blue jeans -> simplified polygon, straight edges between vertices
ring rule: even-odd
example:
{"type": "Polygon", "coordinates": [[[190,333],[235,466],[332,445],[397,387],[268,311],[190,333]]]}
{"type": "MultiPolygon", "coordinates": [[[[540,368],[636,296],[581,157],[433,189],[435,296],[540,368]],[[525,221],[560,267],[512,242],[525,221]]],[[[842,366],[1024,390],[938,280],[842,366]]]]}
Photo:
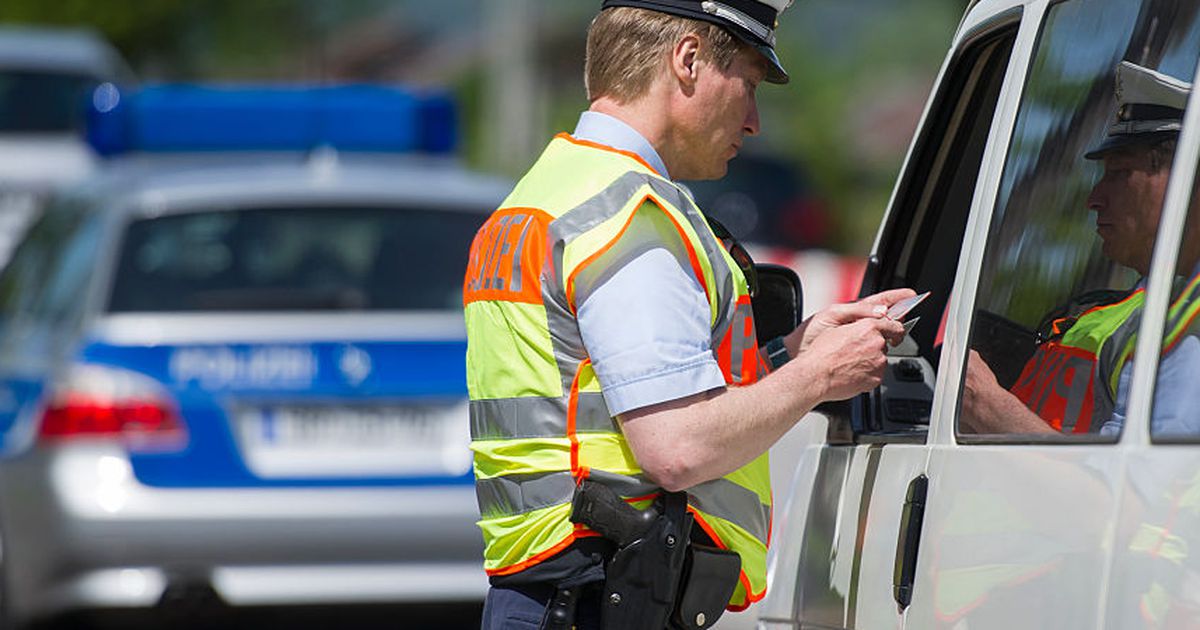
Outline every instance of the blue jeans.
{"type": "MultiPolygon", "coordinates": [[[[482,630],[536,630],[541,628],[548,606],[556,591],[555,587],[545,584],[514,587],[490,587],[485,602],[482,621],[482,630]]],[[[577,603],[575,626],[578,630],[598,630],[600,626],[600,600],[603,582],[586,585],[577,603]]]]}

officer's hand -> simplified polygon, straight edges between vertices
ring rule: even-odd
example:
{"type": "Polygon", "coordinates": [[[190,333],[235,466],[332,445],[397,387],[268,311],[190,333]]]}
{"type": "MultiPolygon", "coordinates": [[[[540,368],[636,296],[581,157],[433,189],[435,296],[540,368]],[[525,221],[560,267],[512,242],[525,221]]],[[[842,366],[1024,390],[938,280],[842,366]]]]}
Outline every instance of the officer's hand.
{"type": "MultiPolygon", "coordinates": [[[[852,303],[834,304],[813,315],[784,340],[793,356],[805,351],[811,342],[829,329],[867,318],[879,318],[884,316],[887,310],[892,304],[915,295],[915,291],[908,288],[898,288],[877,293],[852,303]]],[[[901,326],[897,337],[894,329],[889,327],[888,342],[894,345],[899,344],[905,337],[901,326]]]]}
{"type": "Polygon", "coordinates": [[[883,317],[864,317],[850,323],[827,329],[812,341],[803,356],[797,359],[819,368],[825,382],[823,400],[843,400],[875,388],[881,383],[887,363],[886,354],[887,339],[904,332],[902,324],[883,317]]]}

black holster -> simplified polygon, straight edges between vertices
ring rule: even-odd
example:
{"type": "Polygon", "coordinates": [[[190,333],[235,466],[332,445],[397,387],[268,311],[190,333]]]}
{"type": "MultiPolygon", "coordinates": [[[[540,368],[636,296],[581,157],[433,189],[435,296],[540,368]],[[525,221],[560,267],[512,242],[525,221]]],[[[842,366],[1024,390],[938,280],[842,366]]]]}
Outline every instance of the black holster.
{"type": "Polygon", "coordinates": [[[688,542],[694,519],[687,509],[687,495],[683,492],[663,492],[650,508],[640,511],[630,506],[605,485],[585,480],[576,489],[571,520],[585,525],[617,543],[617,549],[605,566],[606,579],[601,602],[601,625],[604,630],[662,630],[667,627],[694,629],[710,627],[720,615],[736,587],[741,558],[735,553],[688,542]]]}

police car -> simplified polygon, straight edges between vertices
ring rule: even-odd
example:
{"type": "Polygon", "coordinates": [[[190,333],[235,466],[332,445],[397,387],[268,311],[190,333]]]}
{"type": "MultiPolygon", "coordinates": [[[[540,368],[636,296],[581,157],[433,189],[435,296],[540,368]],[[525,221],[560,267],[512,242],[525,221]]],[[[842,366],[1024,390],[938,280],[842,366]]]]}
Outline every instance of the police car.
{"type": "Polygon", "coordinates": [[[152,608],[202,600],[235,606],[482,601],[485,591],[468,443],[461,286],[470,238],[510,185],[466,171],[452,160],[454,110],[446,98],[379,87],[237,89],[189,86],[156,86],[98,101],[90,134],[95,146],[112,160],[97,177],[53,199],[0,276],[0,524],[3,615],[18,624],[67,610],[152,608]]]}
{"type": "Polygon", "coordinates": [[[130,83],[132,74],[116,51],[96,34],[88,30],[4,25],[0,25],[0,264],[7,259],[17,238],[36,214],[39,205],[54,187],[79,181],[95,168],[96,156],[83,138],[83,103],[92,97],[96,87],[109,82],[130,83]]]}
{"type": "Polygon", "coordinates": [[[845,404],[826,406],[796,426],[803,445],[791,460],[793,486],[776,504],[784,512],[773,532],[768,597],[756,608],[761,629],[836,628],[1200,628],[1200,441],[1194,323],[1200,231],[1196,170],[1200,144],[1200,108],[1191,97],[1200,55],[1200,2],[1141,0],[975,0],[962,19],[905,163],[863,277],[863,295],[903,285],[931,295],[907,317],[916,321],[906,342],[891,350],[883,386],[845,404]],[[1110,323],[1133,336],[1114,347],[1115,329],[1081,339],[1075,332],[1087,316],[1132,305],[1110,323]]]}

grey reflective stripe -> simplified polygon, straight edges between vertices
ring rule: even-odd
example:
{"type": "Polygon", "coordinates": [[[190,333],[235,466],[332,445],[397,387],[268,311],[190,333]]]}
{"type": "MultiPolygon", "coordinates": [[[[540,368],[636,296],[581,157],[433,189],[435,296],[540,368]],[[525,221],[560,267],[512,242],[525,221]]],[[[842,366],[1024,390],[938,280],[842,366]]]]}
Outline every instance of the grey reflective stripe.
{"type": "Polygon", "coordinates": [[[624,475],[598,469],[590,469],[589,479],[602,483],[621,496],[628,498],[644,497],[661,491],[661,487],[651,482],[642,475],[624,475]]]}
{"type": "MultiPolygon", "coordinates": [[[[1103,420],[1109,417],[1114,407],[1116,394],[1111,388],[1112,377],[1123,367],[1119,364],[1123,350],[1129,342],[1135,337],[1140,326],[1142,309],[1137,308],[1103,342],[1097,357],[1097,381],[1094,385],[1094,401],[1093,418],[1103,420]],[[1097,415],[1106,410],[1109,415],[1097,415]]],[[[1092,427],[1091,431],[1099,431],[1098,427],[1092,427]]]]}
{"type": "Polygon", "coordinates": [[[737,525],[766,545],[771,515],[771,506],[762,503],[756,493],[727,479],[722,478],[709,481],[689,489],[689,503],[699,510],[737,525]]]}
{"type": "Polygon", "coordinates": [[[719,302],[717,316],[713,326],[712,349],[718,348],[731,322],[736,302],[732,272],[725,260],[721,243],[717,240],[706,220],[691,198],[678,187],[656,179],[649,182],[655,193],[682,211],[700,240],[709,261],[719,302]]]}
{"type": "Polygon", "coordinates": [[[1168,311],[1164,329],[1164,336],[1163,343],[1164,349],[1173,344],[1180,338],[1187,335],[1196,336],[1196,332],[1190,329],[1195,327],[1183,319],[1196,316],[1191,310],[1193,306],[1200,297],[1200,277],[1194,277],[1187,280],[1177,297],[1174,297],[1168,311]],[[1190,325],[1188,330],[1176,330],[1186,324],[1190,325]]]}
{"type": "MultiPolygon", "coordinates": [[[[551,241],[567,243],[573,240],[618,214],[639,188],[656,179],[653,175],[628,170],[603,190],[551,222],[549,229],[551,241]]],[[[560,279],[562,269],[558,269],[560,279]]]]}
{"type": "Polygon", "coordinates": [[[477,479],[475,485],[480,514],[484,519],[515,515],[570,502],[575,486],[575,482],[569,470],[556,472],[519,475],[510,475],[487,479],[477,479]]]}
{"type": "Polygon", "coordinates": [[[507,237],[509,231],[519,222],[523,220],[528,220],[529,216],[522,214],[514,214],[498,219],[499,234],[486,260],[495,261],[492,271],[496,275],[485,277],[484,287],[499,290],[505,290],[504,281],[500,271],[500,266],[510,247],[507,237]]]}
{"type": "Polygon", "coordinates": [[[629,197],[643,184],[647,176],[632,171],[624,174],[602,191],[549,223],[550,263],[542,278],[542,295],[547,314],[547,322],[564,392],[569,392],[579,365],[587,356],[574,315],[570,311],[564,288],[566,279],[563,268],[563,255],[566,244],[617,214],[629,197]]]}
{"type": "MultiPolygon", "coordinates": [[[[530,397],[472,400],[469,404],[472,440],[495,440],[533,438],[560,438],[566,436],[566,421],[569,396],[557,398],[530,397]]],[[[619,433],[619,427],[615,419],[611,417],[601,394],[593,392],[581,392],[578,399],[576,414],[576,433],[619,433]]]]}
{"type": "MultiPolygon", "coordinates": [[[[691,198],[678,187],[666,180],[651,174],[630,171],[623,174],[605,189],[551,222],[549,226],[550,264],[543,279],[543,302],[546,306],[548,323],[564,389],[569,391],[579,364],[587,355],[579,334],[577,322],[571,313],[566,299],[563,254],[566,244],[617,215],[642,187],[649,185],[654,193],[683,213],[700,240],[714,275],[718,304],[716,321],[713,328],[712,345],[715,352],[732,318],[734,299],[732,272],[724,260],[721,247],[691,198]]],[[[591,284],[591,291],[599,284],[595,279],[591,284]]]]}
{"type": "Polygon", "coordinates": [[[517,242],[517,245],[512,257],[511,274],[512,282],[511,291],[518,292],[521,290],[522,282],[522,270],[521,259],[525,246],[527,236],[531,227],[535,223],[532,219],[532,215],[524,215],[526,218],[517,242]]]}
{"type": "MultiPolygon", "coordinates": [[[[630,224],[630,229],[623,234],[617,245],[607,250],[587,266],[579,269],[574,281],[574,291],[573,298],[576,309],[582,308],[592,293],[603,285],[625,266],[641,255],[654,250],[664,250],[671,254],[690,278],[692,266],[688,252],[687,237],[681,234],[679,239],[661,237],[657,226],[661,224],[661,215],[653,216],[643,211],[635,214],[630,224]]],[[[698,278],[699,288],[703,291],[703,280],[698,278]]]]}
{"type": "MultiPolygon", "coordinates": [[[[548,330],[556,364],[558,368],[563,392],[570,392],[576,372],[580,363],[587,355],[575,317],[568,309],[565,295],[554,278],[549,278],[544,271],[542,279],[542,300],[546,313],[548,330]]],[[[561,248],[556,254],[557,264],[561,269],[561,248]]]]}

